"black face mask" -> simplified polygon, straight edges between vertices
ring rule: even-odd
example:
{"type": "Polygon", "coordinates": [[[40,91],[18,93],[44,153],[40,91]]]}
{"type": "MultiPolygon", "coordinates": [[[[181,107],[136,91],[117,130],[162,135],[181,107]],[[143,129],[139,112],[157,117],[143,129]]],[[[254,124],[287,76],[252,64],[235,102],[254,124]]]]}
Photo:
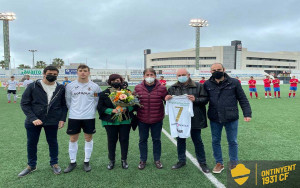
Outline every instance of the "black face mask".
{"type": "Polygon", "coordinates": [[[212,76],[216,79],[220,79],[224,76],[224,72],[214,71],[216,72],[212,73],[212,76]]]}
{"type": "Polygon", "coordinates": [[[121,83],[117,82],[113,83],[111,83],[111,85],[112,87],[117,89],[121,87],[121,83]]]}
{"type": "Polygon", "coordinates": [[[54,82],[57,78],[57,76],[53,75],[46,75],[46,80],[48,80],[50,82],[54,82]]]}

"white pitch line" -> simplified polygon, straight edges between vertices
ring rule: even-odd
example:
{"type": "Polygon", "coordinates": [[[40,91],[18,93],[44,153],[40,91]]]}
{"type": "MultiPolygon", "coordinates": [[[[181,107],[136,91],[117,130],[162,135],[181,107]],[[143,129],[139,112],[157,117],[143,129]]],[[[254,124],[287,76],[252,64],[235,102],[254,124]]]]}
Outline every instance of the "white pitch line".
{"type": "MultiPolygon", "coordinates": [[[[204,173],[201,168],[196,158],[195,158],[187,151],[186,150],[186,155],[197,168],[207,177],[210,181],[211,182],[218,188],[226,188],[224,184],[223,184],[219,181],[210,173],[204,173]]],[[[171,142],[175,144],[176,147],[177,145],[177,141],[173,138],[171,136],[164,128],[162,128],[162,132],[168,137],[171,142]]]]}

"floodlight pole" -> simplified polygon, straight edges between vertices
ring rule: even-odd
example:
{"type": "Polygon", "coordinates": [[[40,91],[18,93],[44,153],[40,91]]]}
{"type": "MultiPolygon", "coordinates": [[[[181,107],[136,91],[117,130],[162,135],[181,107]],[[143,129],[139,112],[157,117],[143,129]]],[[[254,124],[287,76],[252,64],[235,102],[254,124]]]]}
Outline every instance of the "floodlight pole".
{"type": "Polygon", "coordinates": [[[196,51],[195,60],[195,66],[196,72],[198,72],[200,68],[200,29],[201,27],[205,27],[208,26],[207,21],[208,20],[198,19],[191,19],[189,25],[196,28],[196,44],[195,53],[196,51]]]}
{"type": "Polygon", "coordinates": [[[9,36],[9,21],[7,20],[3,20],[3,29],[4,45],[4,55],[5,67],[8,67],[9,71],[11,69],[10,60],[10,53],[9,36]]]}
{"type": "Polygon", "coordinates": [[[4,47],[4,55],[5,67],[8,67],[6,68],[11,69],[10,55],[10,51],[9,34],[9,21],[12,21],[16,19],[15,14],[13,13],[0,13],[0,20],[3,20],[3,29],[4,47]]]}
{"type": "Polygon", "coordinates": [[[35,67],[34,54],[37,50],[27,50],[31,52],[32,52],[33,56],[33,60],[32,67],[33,69],[35,67]]]}

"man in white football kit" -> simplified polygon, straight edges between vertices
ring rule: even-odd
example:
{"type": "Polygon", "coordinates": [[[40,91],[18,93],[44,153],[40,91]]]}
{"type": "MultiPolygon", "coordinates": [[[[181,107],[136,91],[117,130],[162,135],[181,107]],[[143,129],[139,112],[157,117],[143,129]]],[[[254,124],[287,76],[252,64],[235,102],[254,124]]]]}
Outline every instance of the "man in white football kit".
{"type": "Polygon", "coordinates": [[[30,76],[28,75],[26,75],[26,80],[24,80],[23,85],[25,88],[26,89],[29,84],[34,82],[32,81],[34,80],[30,80],[30,76]]]}
{"type": "Polygon", "coordinates": [[[13,76],[11,76],[11,80],[8,81],[6,87],[4,88],[5,90],[8,89],[7,91],[7,95],[8,103],[11,103],[11,93],[13,93],[14,97],[14,103],[16,103],[17,97],[16,92],[16,88],[18,85],[18,90],[20,90],[18,81],[14,80],[15,77],[13,76]]]}
{"type": "Polygon", "coordinates": [[[98,102],[98,95],[101,91],[99,86],[93,82],[89,80],[90,70],[88,66],[84,65],[80,65],[77,70],[78,80],[74,81],[70,83],[66,86],[66,101],[69,111],[69,118],[67,132],[70,136],[69,147],[69,156],[71,161],[68,167],[63,171],[66,173],[70,172],[77,166],[76,162],[76,158],[78,149],[78,140],[79,134],[83,128],[85,139],[85,149],[84,170],[87,172],[91,171],[91,166],[90,168],[89,162],[93,148],[93,144],[92,135],[96,132],[95,127],[95,117],[96,109],[98,102]]]}
{"type": "Polygon", "coordinates": [[[194,115],[193,108],[193,104],[191,100],[190,101],[187,95],[182,95],[180,96],[174,96],[169,100],[166,103],[165,111],[166,115],[169,115],[169,119],[171,136],[175,138],[179,137],[180,138],[188,138],[190,137],[191,127],[191,119],[194,115]]]}

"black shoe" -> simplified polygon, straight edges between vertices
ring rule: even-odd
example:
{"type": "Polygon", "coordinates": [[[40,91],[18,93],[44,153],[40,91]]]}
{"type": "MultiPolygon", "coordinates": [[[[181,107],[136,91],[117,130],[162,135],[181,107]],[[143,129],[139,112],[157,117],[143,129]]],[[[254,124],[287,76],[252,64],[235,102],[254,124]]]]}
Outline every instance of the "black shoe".
{"type": "Polygon", "coordinates": [[[68,173],[75,169],[75,168],[77,165],[76,161],[75,163],[70,163],[68,167],[64,170],[64,173],[68,173]]]}
{"type": "Polygon", "coordinates": [[[86,172],[92,171],[91,170],[91,166],[90,168],[89,162],[84,162],[84,166],[83,167],[86,172]]]}
{"type": "Polygon", "coordinates": [[[35,167],[33,167],[27,166],[23,171],[18,174],[18,177],[23,177],[27,175],[36,170],[38,169],[35,167]]]}
{"type": "Polygon", "coordinates": [[[128,167],[128,164],[126,160],[121,160],[122,168],[124,169],[128,169],[129,165],[128,167]]]}
{"type": "Polygon", "coordinates": [[[61,168],[56,164],[54,165],[51,166],[51,167],[55,175],[56,174],[57,175],[61,173],[61,168]]]}
{"type": "Polygon", "coordinates": [[[201,168],[204,173],[209,173],[210,171],[206,163],[199,163],[201,168]]]}
{"type": "Polygon", "coordinates": [[[179,162],[171,167],[173,168],[171,169],[178,169],[186,165],[186,162],[179,162]]]}
{"type": "Polygon", "coordinates": [[[116,161],[110,161],[107,167],[108,170],[112,170],[114,168],[115,162],[116,161]]]}

